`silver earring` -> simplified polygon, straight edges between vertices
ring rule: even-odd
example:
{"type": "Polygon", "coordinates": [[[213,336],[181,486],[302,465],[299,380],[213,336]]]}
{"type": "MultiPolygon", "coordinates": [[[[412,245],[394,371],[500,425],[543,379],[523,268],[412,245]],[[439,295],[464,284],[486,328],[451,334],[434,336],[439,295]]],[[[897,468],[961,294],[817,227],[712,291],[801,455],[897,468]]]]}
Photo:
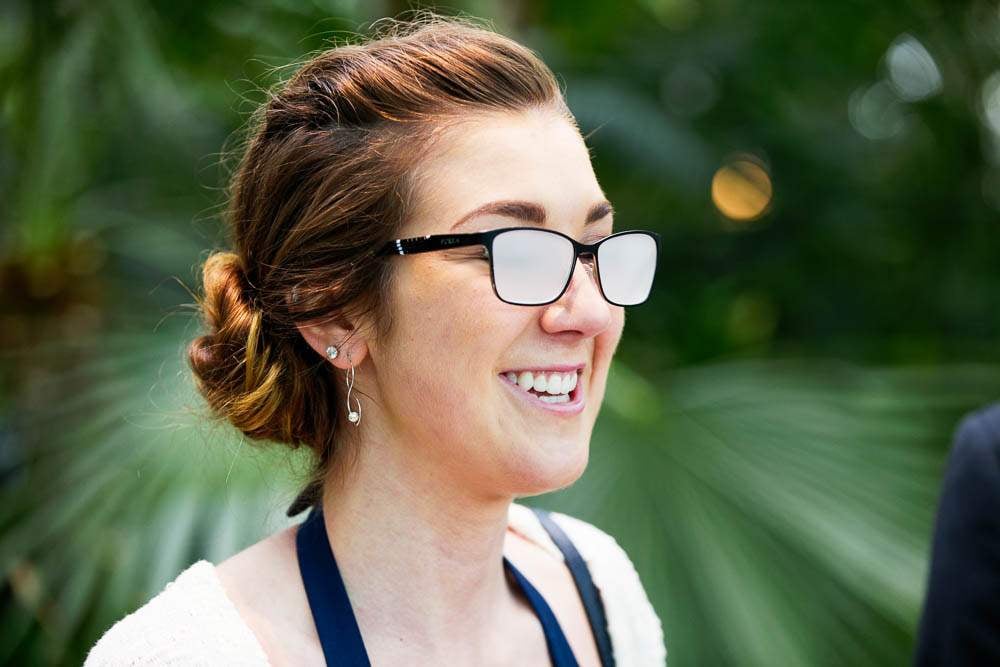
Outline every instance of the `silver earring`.
{"type": "MultiPolygon", "coordinates": [[[[348,390],[347,395],[348,420],[358,426],[361,418],[361,405],[359,400],[355,398],[358,407],[357,411],[351,410],[350,399],[355,377],[355,371],[353,363],[348,373],[344,376],[347,383],[348,390]]],[[[326,348],[327,356],[331,359],[335,359],[339,355],[339,351],[337,347],[331,345],[326,348]]]]}
{"type": "Polygon", "coordinates": [[[357,404],[357,411],[351,410],[350,398],[351,390],[352,390],[355,376],[355,370],[353,364],[352,364],[349,371],[349,377],[345,376],[348,388],[347,398],[348,416],[347,414],[348,420],[358,426],[361,418],[361,405],[359,400],[355,397],[355,401],[357,404]]]}

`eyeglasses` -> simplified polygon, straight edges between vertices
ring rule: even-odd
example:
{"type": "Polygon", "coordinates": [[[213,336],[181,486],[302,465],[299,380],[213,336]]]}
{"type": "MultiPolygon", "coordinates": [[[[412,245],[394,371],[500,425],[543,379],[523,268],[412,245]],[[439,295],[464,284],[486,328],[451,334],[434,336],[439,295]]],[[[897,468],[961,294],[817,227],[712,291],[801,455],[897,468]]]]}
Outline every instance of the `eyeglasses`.
{"type": "Polygon", "coordinates": [[[380,250],[379,255],[413,254],[467,246],[482,245],[487,250],[483,259],[489,259],[494,292],[500,300],[515,305],[537,306],[552,303],[561,297],[569,285],[578,257],[589,255],[595,264],[599,287],[604,298],[613,305],[626,306],[638,305],[647,300],[655,274],[660,242],[659,233],[641,230],[627,230],[610,235],[593,244],[585,244],[557,231],[532,227],[510,227],[475,233],[434,235],[395,240],[388,243],[380,250]]]}

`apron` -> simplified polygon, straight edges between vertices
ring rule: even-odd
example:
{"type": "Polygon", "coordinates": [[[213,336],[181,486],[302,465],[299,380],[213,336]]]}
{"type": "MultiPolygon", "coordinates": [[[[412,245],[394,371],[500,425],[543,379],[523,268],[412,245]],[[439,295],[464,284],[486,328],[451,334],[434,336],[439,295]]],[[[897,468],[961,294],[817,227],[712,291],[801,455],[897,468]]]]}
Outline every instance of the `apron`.
{"type": "MultiPolygon", "coordinates": [[[[296,546],[300,569],[308,599],[327,665],[331,667],[370,667],[370,661],[342,578],[326,534],[321,507],[315,504],[304,522],[300,526],[296,536],[296,546]]],[[[552,611],[544,599],[516,567],[504,555],[503,564],[525,595],[542,625],[551,662],[554,667],[579,667],[570,646],[552,611]]]]}

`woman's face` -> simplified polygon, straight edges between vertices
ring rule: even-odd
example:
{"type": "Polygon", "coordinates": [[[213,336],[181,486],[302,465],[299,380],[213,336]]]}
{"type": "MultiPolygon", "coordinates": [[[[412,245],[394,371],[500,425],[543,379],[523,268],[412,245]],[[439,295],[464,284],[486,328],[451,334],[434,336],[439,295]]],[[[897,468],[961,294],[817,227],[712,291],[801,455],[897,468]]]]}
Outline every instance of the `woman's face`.
{"type": "MultiPolygon", "coordinates": [[[[380,408],[379,423],[393,441],[420,448],[419,461],[439,468],[486,496],[531,495],[565,487],[577,479],[586,467],[592,430],[603,399],[608,368],[624,326],[624,310],[605,301],[587,267],[578,259],[569,287],[557,302],[540,307],[505,304],[495,295],[482,245],[390,258],[395,263],[394,332],[379,348],[369,344],[380,408]],[[571,403],[547,403],[507,379],[514,376],[524,384],[530,371],[535,386],[539,374],[565,382],[576,373],[571,403]]],[[[572,124],[550,112],[485,115],[447,130],[419,168],[414,215],[400,237],[483,231],[503,227],[540,225],[590,244],[612,233],[612,214],[587,223],[588,212],[606,199],[596,179],[584,141],[572,124]],[[542,223],[495,213],[467,216],[482,205],[500,201],[526,202],[545,212],[542,223]]]]}

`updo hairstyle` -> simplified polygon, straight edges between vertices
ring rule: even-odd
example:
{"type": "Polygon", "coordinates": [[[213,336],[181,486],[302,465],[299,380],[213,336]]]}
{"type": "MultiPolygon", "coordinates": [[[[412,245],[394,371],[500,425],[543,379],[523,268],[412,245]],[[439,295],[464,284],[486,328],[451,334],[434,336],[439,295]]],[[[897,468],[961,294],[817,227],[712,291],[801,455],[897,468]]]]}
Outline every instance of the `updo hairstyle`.
{"type": "Polygon", "coordinates": [[[362,43],[340,45],[311,57],[285,82],[276,87],[252,117],[242,158],[227,189],[228,199],[224,217],[231,249],[212,252],[202,264],[202,293],[196,297],[205,332],[190,343],[186,354],[198,389],[215,419],[227,420],[250,439],[311,448],[315,461],[310,479],[287,514],[293,516],[318,500],[330,467],[352,457],[351,427],[345,418],[345,378],[304,340],[294,324],[337,320],[368,325],[352,333],[384,341],[392,331],[392,257],[377,257],[377,250],[399,234],[411,210],[416,183],[415,169],[442,130],[474,113],[550,109],[574,123],[553,73],[529,48],[468,20],[423,14],[411,21],[387,20],[386,29],[362,43]]]}

